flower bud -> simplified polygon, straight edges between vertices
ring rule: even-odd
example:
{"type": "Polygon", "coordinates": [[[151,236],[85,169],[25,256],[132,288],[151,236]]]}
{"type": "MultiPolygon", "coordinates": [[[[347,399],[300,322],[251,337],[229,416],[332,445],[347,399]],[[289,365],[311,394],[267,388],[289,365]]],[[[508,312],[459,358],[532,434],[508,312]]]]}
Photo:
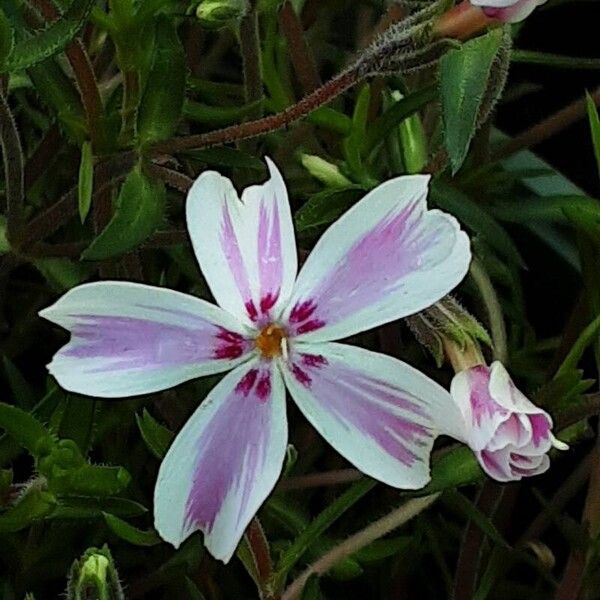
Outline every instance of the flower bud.
{"type": "Polygon", "coordinates": [[[196,15],[202,26],[208,29],[220,29],[227,26],[240,19],[246,14],[248,6],[246,0],[204,0],[197,6],[196,15]]]}
{"type": "Polygon", "coordinates": [[[316,155],[302,154],[301,159],[302,164],[311,175],[329,187],[346,187],[353,183],[344,176],[336,165],[331,163],[316,155]]]}
{"type": "Polygon", "coordinates": [[[450,390],[452,398],[462,413],[465,424],[465,441],[472,449],[485,472],[494,479],[502,482],[513,481],[545,472],[549,468],[550,462],[547,453],[553,447],[563,450],[568,447],[552,435],[552,419],[545,411],[536,406],[517,389],[501,362],[495,362],[490,366],[478,365],[457,373],[452,381],[450,390]]]}
{"type": "Polygon", "coordinates": [[[72,566],[66,595],[67,600],[124,600],[124,596],[109,548],[105,545],[102,549],[89,548],[79,561],[75,560],[72,566]]]}

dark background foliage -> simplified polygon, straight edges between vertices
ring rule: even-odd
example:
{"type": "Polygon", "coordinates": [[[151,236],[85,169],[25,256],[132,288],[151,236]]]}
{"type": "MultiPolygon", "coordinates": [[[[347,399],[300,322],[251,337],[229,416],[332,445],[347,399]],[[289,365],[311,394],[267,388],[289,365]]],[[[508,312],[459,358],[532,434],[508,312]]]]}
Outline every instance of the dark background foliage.
{"type": "MultiPolygon", "coordinates": [[[[152,531],[152,494],[160,458],[171,436],[219,379],[209,377],[151,397],[106,401],[65,393],[48,377],[44,366],[68,337],[36,314],[72,286],[87,280],[120,278],[164,285],[210,298],[187,241],[182,208],[191,179],[208,167],[230,175],[239,187],[264,178],[263,154],[273,155],[288,181],[303,258],[323,229],[378,181],[410,170],[410,119],[422,118],[429,145],[419,169],[434,172],[437,192],[431,202],[457,215],[474,238],[474,251],[497,292],[508,333],[508,366],[520,387],[553,414],[573,448],[554,460],[549,474],[506,486],[484,480],[469,452],[440,439],[431,489],[444,492],[434,505],[404,527],[367,546],[306,586],[303,599],[414,598],[592,599],[599,597],[597,576],[600,491],[596,438],[598,344],[586,328],[598,314],[598,170],[585,111],[570,125],[558,118],[558,132],[547,136],[547,125],[511,152],[512,163],[492,161],[500,146],[491,124],[518,140],[535,124],[599,87],[599,62],[561,67],[546,55],[542,64],[512,63],[505,91],[490,120],[476,133],[464,166],[453,175],[447,165],[448,131],[441,132],[436,70],[370,78],[369,99],[364,86],[355,86],[330,104],[336,112],[311,116],[266,135],[243,141],[235,127],[211,149],[201,139],[189,152],[173,147],[173,138],[205,133],[280,111],[312,89],[311,55],[323,83],[344,68],[381,26],[387,5],[349,0],[306,1],[302,6],[258,4],[264,77],[258,84],[252,77],[252,22],[242,20],[240,41],[231,26],[215,31],[202,26],[188,1],[98,2],[82,29],[50,40],[58,45],[40,60],[42,45],[25,53],[26,68],[9,68],[20,43],[37,36],[70,2],[0,2],[16,44],[1,81],[25,154],[25,201],[20,214],[1,223],[9,241],[0,243],[0,313],[3,402],[24,412],[0,412],[0,463],[0,594],[8,599],[61,597],[72,565],[88,548],[109,546],[127,598],[256,599],[252,565],[240,552],[226,567],[208,556],[197,533],[176,552],[152,531]],[[390,108],[384,98],[390,90],[403,90],[406,121],[397,117],[369,152],[364,142],[390,108]],[[302,165],[300,153],[317,155],[338,166],[348,182],[340,187],[302,165]],[[93,121],[94,87],[86,88],[81,56],[91,59],[104,106],[93,121]],[[89,141],[96,166],[93,186],[86,193],[84,147],[89,141]],[[145,180],[128,195],[121,185],[135,164],[145,180]],[[119,7],[134,8],[134,17],[109,24],[119,7]],[[91,208],[83,224],[78,214],[92,189],[91,208]],[[299,24],[308,48],[293,48],[299,24]],[[549,163],[532,166],[528,147],[549,163]],[[433,83],[434,95],[419,102],[418,94],[433,83]]],[[[281,589],[322,555],[410,498],[405,494],[359,477],[311,428],[290,403],[292,452],[281,484],[259,514],[281,589]]],[[[513,30],[515,49],[597,59],[597,36],[585,26],[598,22],[598,2],[550,2],[513,30]]],[[[394,323],[349,341],[402,358],[447,386],[453,374],[448,364],[439,367],[403,323],[394,323]]],[[[461,303],[487,326],[490,316],[474,279],[470,276],[455,293],[461,303]]],[[[277,598],[268,575],[258,578],[263,598],[277,598]]],[[[62,22],[77,22],[72,6],[65,12],[62,22]]],[[[261,548],[255,542],[244,548],[255,557],[261,548]]],[[[87,597],[71,586],[69,597],[87,597]]],[[[11,194],[4,179],[4,206],[11,194]]],[[[3,158],[16,156],[9,146],[3,158]]]]}

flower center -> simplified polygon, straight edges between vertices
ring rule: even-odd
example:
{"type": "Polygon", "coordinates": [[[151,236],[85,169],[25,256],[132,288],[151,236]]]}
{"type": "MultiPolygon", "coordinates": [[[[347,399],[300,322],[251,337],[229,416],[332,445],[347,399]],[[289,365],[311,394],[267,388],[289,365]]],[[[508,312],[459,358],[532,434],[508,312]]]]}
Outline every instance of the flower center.
{"type": "Polygon", "coordinates": [[[261,353],[264,358],[268,358],[270,359],[280,355],[284,355],[284,359],[287,352],[287,332],[280,326],[274,324],[270,324],[261,330],[255,340],[256,347],[261,353]]]}

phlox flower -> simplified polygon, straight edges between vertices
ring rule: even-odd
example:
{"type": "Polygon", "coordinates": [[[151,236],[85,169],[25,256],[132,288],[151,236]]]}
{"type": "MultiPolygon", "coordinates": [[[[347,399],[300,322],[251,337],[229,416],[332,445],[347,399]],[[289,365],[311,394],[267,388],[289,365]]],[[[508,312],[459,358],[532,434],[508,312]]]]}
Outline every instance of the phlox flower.
{"type": "Polygon", "coordinates": [[[429,481],[429,454],[442,422],[445,430],[461,429],[460,413],[440,386],[402,361],[336,341],[425,309],[453,289],[463,279],[470,261],[469,240],[454,218],[438,210],[426,210],[428,176],[416,175],[392,179],[373,190],[329,228],[316,245],[299,274],[293,227],[286,187],[277,167],[267,158],[270,177],[263,185],[248,187],[239,198],[230,180],[213,171],[204,172],[194,183],[187,200],[187,225],[197,259],[218,306],[176,291],[127,282],[104,281],[77,286],[39,314],[71,331],[71,341],[56,354],[48,369],[65,389],[97,397],[122,397],[157,392],[201,376],[230,371],[206,397],[176,437],[160,467],[154,500],[155,525],[162,538],[177,546],[195,530],[203,530],[206,548],[217,558],[228,562],[251,519],[273,488],[281,472],[287,445],[285,389],[316,430],[342,455],[367,475],[399,488],[419,489],[429,481]]]}
{"type": "Polygon", "coordinates": [[[481,7],[486,15],[490,18],[496,19],[506,23],[515,23],[523,20],[531,14],[537,6],[544,4],[547,0],[470,0],[471,4],[481,7]]]}
{"type": "Polygon", "coordinates": [[[462,413],[464,420],[464,432],[463,439],[472,449],[485,472],[495,480],[503,482],[513,481],[545,472],[551,466],[547,452],[553,447],[564,450],[567,446],[555,438],[552,432],[552,419],[545,411],[535,405],[517,389],[503,365],[496,361],[490,366],[478,365],[457,373],[452,381],[450,391],[452,398],[462,413]]]}

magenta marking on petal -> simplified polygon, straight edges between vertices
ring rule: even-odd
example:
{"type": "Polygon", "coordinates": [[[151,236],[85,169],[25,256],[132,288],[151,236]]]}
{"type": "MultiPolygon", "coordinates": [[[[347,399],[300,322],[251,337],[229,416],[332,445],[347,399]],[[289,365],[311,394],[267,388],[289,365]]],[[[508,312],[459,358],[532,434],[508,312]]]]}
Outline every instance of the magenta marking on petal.
{"type": "Polygon", "coordinates": [[[258,369],[250,369],[244,376],[237,385],[235,389],[236,393],[241,394],[246,397],[249,395],[255,383],[258,376],[258,369]]]}
{"type": "Polygon", "coordinates": [[[310,318],[316,309],[317,307],[313,300],[308,300],[301,302],[297,302],[294,306],[290,314],[289,321],[294,324],[300,323],[310,318]]]}
{"type": "Polygon", "coordinates": [[[551,428],[549,420],[547,416],[543,414],[534,414],[529,416],[532,428],[532,442],[536,448],[540,445],[541,441],[548,439],[551,428]]]}
{"type": "Polygon", "coordinates": [[[262,314],[267,314],[270,309],[274,306],[278,299],[279,295],[279,289],[277,292],[273,293],[270,292],[261,298],[260,303],[260,309],[262,314]]]}
{"type": "Polygon", "coordinates": [[[310,387],[311,394],[320,405],[343,423],[349,423],[363,434],[377,443],[382,449],[402,463],[409,466],[422,459],[409,448],[409,444],[415,447],[425,444],[431,437],[431,433],[426,426],[411,420],[409,415],[398,414],[399,409],[426,419],[429,417],[422,400],[417,399],[404,390],[395,387],[387,382],[374,379],[365,374],[349,368],[343,364],[330,362],[314,355],[306,355],[308,360],[301,359],[303,369],[293,362],[292,371],[296,379],[306,387],[310,387]]]}
{"type": "Polygon", "coordinates": [[[250,300],[244,303],[246,304],[244,305],[248,315],[253,322],[257,320],[258,318],[258,312],[252,300],[250,300]]]}
{"type": "Polygon", "coordinates": [[[231,345],[227,346],[223,346],[215,350],[213,356],[217,359],[232,359],[239,358],[244,352],[244,348],[240,345],[231,345]]]}
{"type": "Polygon", "coordinates": [[[519,454],[514,453],[510,453],[510,458],[513,462],[517,463],[526,464],[531,463],[531,459],[530,457],[519,454]]]}
{"type": "Polygon", "coordinates": [[[272,213],[268,210],[266,201],[262,197],[259,211],[258,234],[258,244],[257,253],[259,264],[259,277],[261,293],[261,298],[274,298],[271,305],[261,312],[265,313],[273,306],[277,299],[283,280],[283,258],[280,219],[278,204],[275,197],[271,203],[272,213]]]}
{"type": "Polygon", "coordinates": [[[490,417],[497,413],[504,414],[509,413],[499,405],[495,401],[490,394],[489,390],[490,372],[490,368],[484,365],[479,365],[469,369],[468,373],[470,384],[470,401],[472,409],[472,414],[473,424],[481,425],[482,419],[490,417]]]}
{"type": "Polygon", "coordinates": [[[252,389],[258,374],[258,369],[251,369],[241,380],[214,416],[198,441],[197,454],[190,459],[195,460],[195,470],[192,487],[186,505],[186,527],[200,527],[207,533],[211,531],[226,500],[230,494],[239,498],[233,505],[235,512],[231,514],[231,526],[238,526],[241,519],[245,517],[253,489],[265,464],[271,424],[270,404],[261,400],[252,389]],[[248,402],[249,398],[258,400],[248,402]]]}
{"type": "MultiPolygon", "coordinates": [[[[72,329],[72,342],[62,351],[62,355],[83,359],[105,359],[92,372],[102,372],[131,369],[149,369],[188,364],[201,363],[215,358],[215,352],[222,343],[218,338],[220,328],[195,316],[192,328],[139,318],[90,315],[74,315],[76,322],[72,329]]],[[[244,345],[235,343],[244,352],[244,345]]]]}
{"type": "Polygon", "coordinates": [[[223,197],[223,208],[221,226],[220,242],[234,281],[248,310],[247,302],[251,300],[251,292],[246,268],[229,210],[226,197],[223,197]]]}
{"type": "Polygon", "coordinates": [[[256,394],[260,402],[266,402],[270,398],[271,392],[271,378],[269,373],[265,371],[261,376],[256,385],[256,394]]]}
{"type": "Polygon", "coordinates": [[[305,354],[301,354],[301,360],[303,364],[308,367],[314,367],[319,368],[324,366],[328,364],[327,359],[321,355],[305,354]]]}
{"type": "Polygon", "coordinates": [[[332,266],[310,292],[310,298],[301,299],[294,306],[290,314],[290,323],[301,323],[309,319],[333,325],[379,303],[386,294],[399,293],[406,284],[408,277],[414,273],[430,269],[446,258],[454,242],[453,236],[446,235],[447,223],[444,219],[433,225],[423,216],[421,199],[416,199],[401,209],[393,209],[354,242],[343,257],[332,266]]]}
{"type": "Polygon", "coordinates": [[[230,331],[220,326],[218,334],[215,336],[219,339],[232,344],[240,344],[245,341],[244,337],[240,333],[230,331]]]}
{"type": "Polygon", "coordinates": [[[325,324],[324,320],[318,319],[313,319],[296,327],[295,332],[297,336],[301,334],[310,332],[322,328],[325,324]]]}
{"type": "Polygon", "coordinates": [[[311,388],[310,387],[312,380],[308,373],[299,367],[297,364],[293,363],[292,366],[292,372],[294,376],[298,381],[302,385],[307,388],[311,388]]]}

